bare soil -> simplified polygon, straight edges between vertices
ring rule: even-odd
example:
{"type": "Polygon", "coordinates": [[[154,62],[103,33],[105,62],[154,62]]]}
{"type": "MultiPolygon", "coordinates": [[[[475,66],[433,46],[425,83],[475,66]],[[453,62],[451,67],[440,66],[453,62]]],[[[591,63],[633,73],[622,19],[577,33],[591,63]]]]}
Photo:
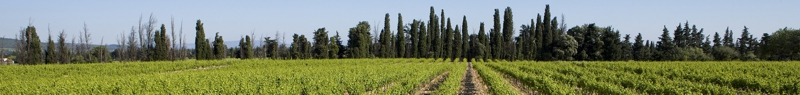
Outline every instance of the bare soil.
{"type": "Polygon", "coordinates": [[[418,95],[429,95],[435,91],[439,86],[440,84],[444,82],[449,75],[449,71],[447,71],[443,73],[438,75],[434,78],[430,80],[427,84],[423,84],[421,89],[418,89],[415,94],[418,95]]]}
{"type": "Polygon", "coordinates": [[[459,90],[459,95],[487,95],[488,88],[489,87],[484,84],[483,83],[482,79],[478,73],[472,68],[472,63],[470,62],[466,65],[468,65],[468,67],[466,71],[465,76],[462,80],[461,83],[460,92],[459,90]]]}

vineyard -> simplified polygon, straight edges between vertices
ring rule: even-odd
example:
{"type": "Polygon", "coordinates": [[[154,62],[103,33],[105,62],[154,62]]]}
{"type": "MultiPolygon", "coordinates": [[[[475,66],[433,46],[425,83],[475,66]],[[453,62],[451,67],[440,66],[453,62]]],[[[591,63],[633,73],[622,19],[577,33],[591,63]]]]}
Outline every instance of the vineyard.
{"type": "Polygon", "coordinates": [[[439,94],[443,95],[464,94],[495,94],[499,95],[520,94],[549,94],[553,95],[576,94],[798,94],[800,83],[800,66],[795,62],[569,62],[565,61],[551,62],[518,61],[514,62],[499,61],[495,62],[453,62],[449,60],[417,59],[316,59],[314,60],[212,60],[194,61],[126,62],[87,64],[65,64],[0,66],[0,93],[7,94],[268,94],[272,95],[319,94],[439,94]]]}

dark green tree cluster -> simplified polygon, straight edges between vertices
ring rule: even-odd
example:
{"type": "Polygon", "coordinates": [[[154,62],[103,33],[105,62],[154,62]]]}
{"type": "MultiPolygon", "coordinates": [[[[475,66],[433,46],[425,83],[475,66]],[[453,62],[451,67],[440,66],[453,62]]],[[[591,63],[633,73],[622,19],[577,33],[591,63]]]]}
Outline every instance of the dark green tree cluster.
{"type": "Polygon", "coordinates": [[[349,33],[348,35],[349,39],[347,43],[347,52],[346,56],[350,57],[351,58],[370,58],[374,56],[370,53],[370,48],[372,41],[372,37],[369,35],[371,35],[369,31],[370,29],[370,25],[365,21],[361,21],[363,22],[359,22],[357,26],[349,29],[349,33]]]}
{"type": "Polygon", "coordinates": [[[39,37],[34,26],[29,26],[20,32],[24,35],[19,35],[21,36],[19,42],[17,42],[17,58],[16,60],[18,63],[30,65],[40,64],[44,63],[44,60],[42,54],[42,50],[39,37]]]}
{"type": "Polygon", "coordinates": [[[253,46],[252,41],[250,35],[246,35],[245,37],[241,38],[239,45],[238,56],[238,58],[243,59],[248,59],[253,58],[253,46]]]}
{"type": "Polygon", "coordinates": [[[330,58],[331,56],[332,55],[328,53],[333,53],[329,50],[331,50],[329,43],[330,45],[330,43],[328,35],[327,35],[328,33],[325,28],[318,28],[314,33],[314,38],[313,36],[314,42],[313,51],[312,51],[314,59],[315,58],[330,58]]]}
{"type": "Polygon", "coordinates": [[[221,36],[219,36],[219,32],[218,31],[215,35],[214,39],[216,39],[211,43],[213,43],[212,52],[213,55],[212,59],[223,59],[227,58],[227,52],[226,54],[227,47],[224,43],[223,37],[221,36]]]}
{"type": "Polygon", "coordinates": [[[311,43],[308,42],[306,37],[303,35],[299,35],[295,34],[291,37],[293,37],[293,43],[292,43],[290,48],[291,56],[294,59],[308,59],[312,58],[311,51],[311,43]]]}

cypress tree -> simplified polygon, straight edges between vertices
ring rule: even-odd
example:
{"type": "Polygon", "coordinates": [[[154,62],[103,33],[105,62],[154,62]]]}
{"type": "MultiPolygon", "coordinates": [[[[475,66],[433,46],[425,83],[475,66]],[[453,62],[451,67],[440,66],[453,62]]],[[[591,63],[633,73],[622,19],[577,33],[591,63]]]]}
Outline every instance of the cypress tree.
{"type": "Polygon", "coordinates": [[[389,21],[390,21],[389,15],[388,12],[385,16],[385,20],[384,21],[385,23],[384,28],[381,32],[379,41],[380,45],[379,50],[380,48],[380,52],[378,56],[383,58],[387,58],[391,57],[392,54],[390,53],[391,49],[390,50],[391,41],[390,36],[391,38],[390,25],[389,21]]]}
{"type": "Polygon", "coordinates": [[[325,59],[329,58],[330,56],[329,52],[330,54],[329,48],[330,50],[328,43],[330,43],[328,35],[327,35],[328,33],[325,28],[318,28],[314,33],[314,38],[313,36],[314,42],[313,51],[312,51],[314,58],[325,59]]]}
{"type": "Polygon", "coordinates": [[[543,60],[552,59],[552,53],[551,55],[552,47],[553,46],[551,46],[554,41],[554,40],[556,37],[554,29],[551,23],[552,21],[556,21],[555,20],[551,20],[551,15],[549,11],[549,4],[547,4],[545,9],[544,16],[542,19],[544,21],[540,22],[542,28],[540,28],[542,33],[543,33],[542,38],[541,46],[540,58],[545,59],[543,60]]]}
{"type": "Polygon", "coordinates": [[[155,39],[156,41],[156,49],[155,53],[156,57],[152,60],[166,60],[168,56],[167,54],[169,50],[168,50],[169,48],[167,44],[168,44],[166,40],[166,29],[164,24],[163,23],[160,29],[162,29],[157,31],[155,39]]]}
{"type": "Polygon", "coordinates": [[[418,36],[420,41],[419,40],[419,45],[417,49],[416,49],[419,55],[418,59],[419,58],[421,57],[424,58],[429,58],[431,57],[428,52],[429,52],[430,45],[429,42],[430,39],[428,39],[429,37],[426,26],[425,27],[425,22],[421,21],[419,23],[419,34],[416,36],[418,36]]]}
{"type": "Polygon", "coordinates": [[[453,38],[452,43],[453,50],[452,55],[453,55],[451,59],[454,62],[459,58],[462,56],[463,47],[462,44],[462,37],[460,31],[460,29],[458,25],[456,25],[454,30],[452,34],[453,38]]]}
{"type": "Polygon", "coordinates": [[[420,49],[420,40],[421,38],[419,37],[420,33],[419,28],[419,21],[415,20],[412,20],[411,29],[409,33],[411,42],[411,48],[407,49],[407,51],[409,51],[411,55],[408,56],[415,58],[420,58],[420,54],[418,50],[420,49]]]}
{"type": "Polygon", "coordinates": [[[212,42],[213,44],[213,50],[212,48],[213,59],[222,59],[226,58],[226,53],[227,47],[224,43],[223,37],[221,36],[219,36],[219,32],[217,32],[214,39],[216,39],[212,42]]]}
{"type": "Polygon", "coordinates": [[[429,18],[428,24],[429,24],[426,32],[428,32],[427,39],[429,43],[425,45],[429,48],[426,50],[431,52],[424,52],[427,57],[431,57],[435,59],[439,57],[436,55],[438,51],[438,43],[436,39],[438,38],[438,20],[436,16],[434,8],[431,5],[430,9],[429,18]]]}
{"type": "Polygon", "coordinates": [[[503,49],[506,50],[505,55],[506,60],[512,61],[515,60],[516,56],[516,51],[513,38],[513,32],[515,31],[513,27],[513,18],[512,11],[510,7],[507,7],[505,11],[503,29],[503,36],[504,40],[503,40],[505,44],[502,46],[506,47],[503,49]]]}
{"type": "Polygon", "coordinates": [[[369,34],[370,26],[367,21],[361,21],[357,26],[349,29],[348,40],[348,56],[352,58],[365,58],[370,57],[372,56],[369,50],[370,50],[370,46],[372,41],[369,34]]]}
{"type": "MultiPolygon", "coordinates": [[[[542,15],[538,14],[536,14],[536,25],[532,26],[530,26],[534,29],[533,31],[535,32],[533,36],[534,36],[533,40],[535,40],[533,43],[533,49],[536,50],[537,50],[534,55],[536,55],[535,58],[541,60],[546,59],[546,57],[548,57],[544,52],[544,43],[545,37],[547,33],[545,33],[544,26],[542,22],[542,15]]],[[[583,36],[581,35],[571,35],[579,44],[583,42],[583,36]]],[[[582,51],[584,50],[580,50],[578,51],[582,51]]]]}
{"type": "Polygon", "coordinates": [[[58,41],[58,52],[60,53],[56,54],[59,56],[59,63],[63,64],[67,64],[70,63],[71,59],[71,56],[69,47],[65,45],[67,44],[65,42],[66,35],[63,30],[60,34],[59,32],[58,41]]]}
{"type": "Polygon", "coordinates": [[[407,57],[406,54],[407,41],[405,37],[405,33],[404,29],[405,29],[403,25],[402,16],[399,12],[398,15],[398,21],[396,38],[395,46],[397,51],[394,53],[396,53],[398,58],[405,58],[407,57]]]}
{"type": "Polygon", "coordinates": [[[245,52],[244,51],[245,57],[246,58],[248,59],[253,58],[253,49],[252,51],[253,47],[252,48],[253,43],[250,41],[252,41],[250,36],[248,35],[246,35],[245,38],[245,47],[242,48],[245,52]]]}
{"type": "Polygon", "coordinates": [[[441,55],[442,54],[444,59],[451,58],[454,56],[453,50],[454,52],[453,32],[454,34],[453,29],[450,22],[450,18],[447,18],[446,29],[443,33],[442,31],[443,38],[442,40],[444,44],[441,55]]]}
{"type": "MultiPolygon", "coordinates": [[[[466,16],[463,16],[462,27],[461,26],[462,32],[461,30],[462,40],[462,49],[463,51],[462,56],[459,56],[463,59],[466,58],[470,58],[468,57],[470,53],[468,51],[470,50],[471,46],[469,43],[471,38],[468,32],[468,26],[466,16]]],[[[471,59],[466,59],[469,60],[471,59]]]]}
{"type": "Polygon", "coordinates": [[[207,39],[205,39],[203,24],[202,22],[201,24],[201,20],[197,20],[196,27],[196,36],[195,40],[196,44],[195,49],[196,59],[199,60],[205,60],[211,58],[210,56],[211,51],[210,50],[210,46],[207,39]]]}
{"type": "Polygon", "coordinates": [[[21,56],[19,57],[23,57],[24,63],[31,64],[38,64],[43,63],[42,56],[41,57],[42,51],[40,41],[38,35],[34,26],[28,26],[25,30],[26,34],[25,37],[27,37],[26,45],[28,45],[27,48],[27,56],[21,56]]]}
{"type": "MultiPolygon", "coordinates": [[[[246,43],[244,38],[240,38],[239,47],[239,49],[236,55],[238,59],[239,58],[243,60],[248,58],[245,57],[245,53],[243,53],[247,51],[246,50],[242,49],[246,47],[245,43],[246,45],[246,43]]],[[[294,52],[295,47],[293,43],[291,51],[292,49],[293,51],[291,52],[294,52]]],[[[296,38],[296,34],[295,36],[292,37],[296,38]]],[[[292,41],[295,42],[297,41],[292,41]]],[[[294,56],[294,53],[293,54],[294,56]]]]}
{"type": "Polygon", "coordinates": [[[56,62],[58,61],[55,49],[55,45],[53,41],[51,36],[48,36],[48,44],[47,49],[45,53],[45,63],[50,64],[58,63],[56,62]]]}
{"type": "Polygon", "coordinates": [[[490,34],[491,37],[490,44],[492,51],[491,50],[492,59],[500,59],[502,54],[504,54],[503,51],[502,47],[503,39],[502,35],[503,36],[500,32],[502,30],[500,25],[499,10],[500,9],[495,9],[494,19],[494,23],[493,28],[489,31],[491,31],[490,34]]]}
{"type": "Polygon", "coordinates": [[[491,50],[489,46],[487,46],[488,42],[488,37],[485,32],[484,25],[484,24],[482,21],[479,26],[479,29],[478,38],[480,42],[479,41],[478,48],[481,50],[478,50],[481,57],[484,61],[491,58],[491,50]]]}

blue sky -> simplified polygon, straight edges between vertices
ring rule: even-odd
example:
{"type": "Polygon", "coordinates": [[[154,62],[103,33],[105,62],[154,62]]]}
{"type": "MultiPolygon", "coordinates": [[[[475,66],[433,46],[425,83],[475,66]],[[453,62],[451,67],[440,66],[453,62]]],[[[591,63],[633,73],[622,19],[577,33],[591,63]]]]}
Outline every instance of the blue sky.
{"type": "Polygon", "coordinates": [[[206,38],[212,38],[215,32],[219,32],[228,41],[237,41],[242,36],[255,32],[257,37],[274,36],[277,31],[287,34],[287,42],[291,42],[291,33],[303,34],[310,36],[316,28],[326,27],[332,37],[337,30],[346,39],[348,29],[355,26],[360,21],[369,21],[373,27],[382,28],[384,15],[388,12],[391,16],[392,31],[396,29],[397,14],[402,13],[404,23],[409,23],[414,19],[427,21],[430,6],[434,6],[438,16],[441,9],[445,9],[445,16],[450,17],[453,24],[461,24],[462,16],[467,16],[470,32],[477,33],[479,22],[485,22],[487,31],[491,28],[493,10],[511,7],[513,11],[515,30],[518,30],[520,25],[527,24],[539,13],[543,13],[546,4],[550,5],[552,15],[562,19],[561,14],[565,16],[568,27],[590,23],[595,23],[601,26],[612,26],[623,34],[635,35],[640,32],[645,39],[656,40],[664,26],[671,30],[680,23],[688,22],[706,30],[705,35],[713,35],[713,32],[722,32],[728,26],[737,38],[745,25],[755,37],[760,37],[762,33],[771,33],[780,28],[786,27],[795,28],[800,27],[800,0],[626,0],[590,0],[586,1],[570,0],[547,1],[533,0],[424,0],[325,0],[317,1],[287,0],[231,0],[74,0],[1,0],[0,5],[0,36],[13,38],[21,28],[28,25],[30,21],[37,28],[41,38],[46,40],[48,24],[54,35],[63,29],[70,36],[77,36],[86,22],[92,37],[92,43],[100,43],[101,38],[108,44],[114,44],[120,34],[129,32],[131,27],[137,25],[140,15],[146,19],[152,13],[160,24],[170,25],[170,17],[175,17],[176,32],[183,20],[184,35],[193,44],[195,33],[194,29],[196,20],[201,19],[205,25],[206,38]]]}

